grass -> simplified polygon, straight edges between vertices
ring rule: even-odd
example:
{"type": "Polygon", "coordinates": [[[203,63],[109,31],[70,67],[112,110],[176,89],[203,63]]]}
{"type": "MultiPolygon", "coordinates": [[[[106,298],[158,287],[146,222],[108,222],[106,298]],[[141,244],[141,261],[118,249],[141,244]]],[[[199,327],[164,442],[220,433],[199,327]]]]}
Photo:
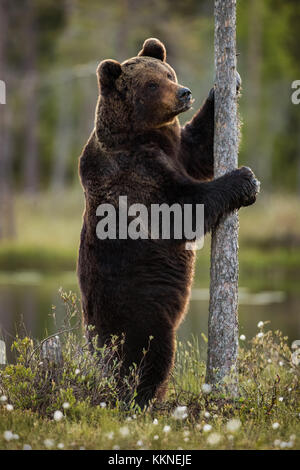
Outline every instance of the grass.
{"type": "Polygon", "coordinates": [[[43,346],[29,338],[17,338],[13,346],[17,354],[16,363],[3,369],[0,374],[0,449],[22,449],[24,445],[36,449],[150,449],[300,449],[300,347],[291,348],[286,337],[279,332],[272,332],[266,323],[260,323],[255,337],[247,344],[240,339],[239,374],[240,393],[238,398],[232,399],[222,390],[211,390],[205,383],[205,364],[202,358],[201,347],[205,347],[206,337],[202,346],[194,340],[186,343],[178,343],[176,362],[165,401],[161,403],[153,403],[151,408],[143,411],[134,405],[134,399],[139,367],[133,368],[130,377],[123,380],[120,395],[119,362],[112,360],[109,374],[103,373],[103,367],[99,367],[99,357],[109,356],[118,342],[113,342],[110,348],[100,349],[94,355],[87,350],[80,327],[76,336],[74,328],[79,313],[75,294],[62,293],[66,308],[66,323],[58,333],[62,346],[62,360],[53,361],[53,355],[43,356],[43,346]],[[124,405],[124,389],[129,397],[124,405]]]}

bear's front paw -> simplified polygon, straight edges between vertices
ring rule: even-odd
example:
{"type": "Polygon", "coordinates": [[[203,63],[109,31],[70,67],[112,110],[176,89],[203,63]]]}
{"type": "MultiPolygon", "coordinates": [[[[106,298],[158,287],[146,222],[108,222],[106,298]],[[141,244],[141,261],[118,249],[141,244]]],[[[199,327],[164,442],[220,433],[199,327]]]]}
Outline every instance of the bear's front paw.
{"type": "MultiPolygon", "coordinates": [[[[241,88],[242,82],[242,80],[240,74],[236,71],[236,93],[238,96],[241,88]]],[[[210,91],[208,97],[209,100],[212,101],[214,100],[215,95],[215,91],[216,85],[214,85],[214,86],[210,91]]]]}
{"type": "Polygon", "coordinates": [[[237,170],[237,174],[241,185],[241,194],[240,192],[241,200],[241,206],[248,206],[252,204],[256,201],[256,197],[260,190],[260,183],[255,176],[251,169],[247,167],[242,167],[237,170]]]}
{"type": "Polygon", "coordinates": [[[215,93],[215,84],[214,86],[210,91],[208,96],[208,100],[210,101],[214,101],[215,93]]]}

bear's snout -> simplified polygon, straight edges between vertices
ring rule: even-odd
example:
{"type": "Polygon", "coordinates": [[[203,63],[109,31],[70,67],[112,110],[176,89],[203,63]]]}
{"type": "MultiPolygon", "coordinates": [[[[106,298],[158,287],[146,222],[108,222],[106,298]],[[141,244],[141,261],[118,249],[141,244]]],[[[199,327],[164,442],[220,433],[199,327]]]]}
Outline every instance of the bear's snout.
{"type": "Polygon", "coordinates": [[[178,93],[178,97],[181,101],[185,102],[190,100],[192,96],[191,90],[188,88],[183,87],[179,89],[178,93]]]}

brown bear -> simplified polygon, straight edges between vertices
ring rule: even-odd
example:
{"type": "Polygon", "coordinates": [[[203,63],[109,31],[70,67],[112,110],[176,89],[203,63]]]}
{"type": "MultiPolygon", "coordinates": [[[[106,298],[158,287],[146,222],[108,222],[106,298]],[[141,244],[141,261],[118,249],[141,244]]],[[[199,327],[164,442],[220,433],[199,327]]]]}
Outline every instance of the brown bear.
{"type": "Polygon", "coordinates": [[[122,63],[112,60],[102,61],[97,70],[99,93],[95,117],[95,126],[81,154],[79,168],[86,203],[84,212],[78,263],[78,271],[85,325],[93,325],[101,346],[109,342],[111,335],[124,336],[122,373],[127,374],[132,363],[139,364],[143,356],[143,349],[149,349],[143,360],[136,402],[143,408],[153,397],[162,397],[174,362],[176,330],[185,316],[190,295],[194,270],[195,252],[186,248],[186,238],[142,238],[132,239],[119,236],[99,239],[96,232],[98,222],[97,207],[109,203],[119,212],[119,196],[126,196],[128,205],[140,203],[150,210],[152,204],[204,205],[204,228],[206,232],[216,225],[222,216],[254,202],[258,191],[258,183],[250,169],[243,167],[213,181],[214,94],[212,90],[202,107],[185,127],[180,127],[177,116],[191,107],[193,100],[189,89],[178,84],[175,72],[166,62],[166,49],[158,39],[147,39],[138,55],[122,63]]]}

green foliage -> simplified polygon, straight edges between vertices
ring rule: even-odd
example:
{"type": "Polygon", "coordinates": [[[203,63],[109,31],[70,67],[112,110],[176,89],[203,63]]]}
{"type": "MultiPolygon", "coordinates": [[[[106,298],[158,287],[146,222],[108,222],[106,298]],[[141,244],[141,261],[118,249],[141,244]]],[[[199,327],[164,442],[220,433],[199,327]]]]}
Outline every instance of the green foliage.
{"type": "Polygon", "coordinates": [[[89,327],[87,335],[92,336],[92,345],[89,345],[85,337],[80,334],[80,312],[76,295],[72,291],[68,293],[61,291],[61,296],[65,305],[66,315],[63,327],[56,334],[37,343],[28,337],[21,338],[17,336],[11,347],[16,353],[16,364],[7,366],[0,374],[0,393],[8,397],[10,402],[17,408],[35,411],[44,416],[52,416],[54,411],[58,409],[63,409],[63,403],[69,403],[65,413],[70,417],[80,416],[80,411],[88,406],[101,406],[124,407],[130,408],[134,407],[134,399],[139,379],[139,367],[133,365],[128,376],[122,379],[120,375],[122,364],[122,346],[124,342],[123,338],[112,337],[109,346],[99,347],[97,336],[93,334],[93,328],[89,327]],[[56,361],[51,352],[46,355],[44,347],[51,338],[62,338],[62,361],[56,361]]]}

